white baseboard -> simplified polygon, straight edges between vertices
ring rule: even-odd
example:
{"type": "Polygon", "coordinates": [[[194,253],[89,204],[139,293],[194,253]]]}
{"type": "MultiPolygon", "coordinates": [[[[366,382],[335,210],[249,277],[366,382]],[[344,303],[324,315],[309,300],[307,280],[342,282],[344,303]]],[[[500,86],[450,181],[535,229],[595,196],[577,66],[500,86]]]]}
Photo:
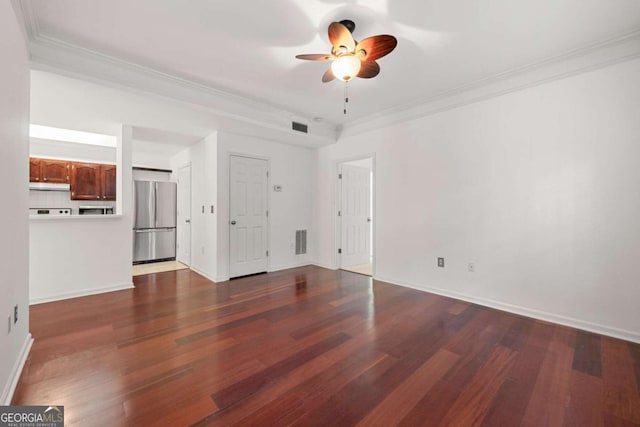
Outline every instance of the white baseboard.
{"type": "Polygon", "coordinates": [[[388,278],[377,276],[373,279],[393,284],[439,295],[449,297],[508,312],[528,317],[596,333],[637,343],[640,343],[640,333],[590,322],[585,320],[569,317],[557,314],[493,300],[428,286],[412,283],[401,282],[388,278]]]}
{"type": "Polygon", "coordinates": [[[327,269],[332,270],[336,270],[338,269],[334,266],[330,266],[322,263],[314,262],[312,262],[308,264],[310,265],[314,265],[318,267],[327,269]]]}
{"type": "Polygon", "coordinates": [[[33,341],[32,335],[29,333],[26,337],[18,357],[15,362],[2,394],[0,401],[2,405],[10,405],[23,369],[29,354],[33,341]]]}
{"type": "Polygon", "coordinates": [[[208,274],[192,266],[191,265],[190,269],[200,275],[213,282],[218,282],[218,281],[208,274]]]}
{"type": "Polygon", "coordinates": [[[133,282],[123,284],[82,290],[73,292],[53,295],[42,297],[30,298],[30,305],[32,305],[61,300],[80,297],[116,291],[134,288],[133,282]]]}
{"type": "MultiPolygon", "coordinates": [[[[292,264],[282,265],[269,268],[268,272],[274,272],[289,269],[301,267],[311,265],[309,262],[305,261],[305,262],[296,263],[292,264]]],[[[230,280],[230,276],[219,276],[214,279],[212,279],[207,276],[203,274],[203,275],[216,283],[224,282],[230,280]]],[[[198,273],[201,274],[203,273],[198,273]]]]}
{"type": "Polygon", "coordinates": [[[273,272],[280,271],[288,269],[296,268],[310,265],[311,263],[308,261],[305,261],[296,263],[277,266],[275,266],[269,269],[269,272],[273,272]]]}

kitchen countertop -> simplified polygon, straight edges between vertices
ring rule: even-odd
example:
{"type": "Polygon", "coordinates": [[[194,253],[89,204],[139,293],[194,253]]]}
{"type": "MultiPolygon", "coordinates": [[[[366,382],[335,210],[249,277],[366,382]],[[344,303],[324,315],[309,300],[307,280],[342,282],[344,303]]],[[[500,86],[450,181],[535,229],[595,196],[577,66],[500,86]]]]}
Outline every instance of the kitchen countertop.
{"type": "Polygon", "coordinates": [[[109,214],[107,215],[72,215],[60,216],[38,215],[29,215],[29,221],[62,221],[85,220],[108,220],[120,218],[124,218],[122,214],[109,214]]]}

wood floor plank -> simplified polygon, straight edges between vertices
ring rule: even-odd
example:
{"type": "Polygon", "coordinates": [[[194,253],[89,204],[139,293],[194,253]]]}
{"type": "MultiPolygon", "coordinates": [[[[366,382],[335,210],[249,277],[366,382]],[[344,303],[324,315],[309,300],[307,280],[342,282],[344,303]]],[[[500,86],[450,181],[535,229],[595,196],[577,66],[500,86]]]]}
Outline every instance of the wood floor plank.
{"type": "Polygon", "coordinates": [[[340,333],[299,352],[247,378],[213,394],[212,397],[219,407],[223,408],[229,406],[238,402],[262,388],[264,384],[306,363],[332,348],[341,344],[350,338],[347,334],[340,333]]]}
{"type": "Polygon", "coordinates": [[[326,353],[307,364],[292,371],[281,379],[268,385],[263,393],[250,395],[239,405],[228,407],[215,414],[202,420],[198,425],[257,425],[272,424],[288,425],[304,414],[321,405],[331,396],[334,391],[377,364],[393,362],[388,356],[375,350],[371,344],[363,344],[367,341],[357,337],[347,341],[341,345],[333,348],[326,353]],[[284,412],[273,408],[281,408],[283,400],[290,403],[284,412]]]}
{"type": "Polygon", "coordinates": [[[577,333],[575,347],[573,365],[573,369],[597,377],[601,377],[602,373],[600,346],[600,338],[597,334],[581,331],[577,333]]]}
{"type": "Polygon", "coordinates": [[[627,343],[627,344],[631,358],[633,362],[633,366],[636,382],[638,393],[640,396],[640,344],[632,343],[627,343]]]}
{"type": "Polygon", "coordinates": [[[549,345],[528,404],[527,409],[523,418],[522,425],[527,427],[550,426],[564,426],[566,406],[569,400],[569,390],[573,370],[574,348],[566,345],[564,331],[560,328],[555,332],[561,334],[560,339],[552,341],[549,345]]]}
{"type": "Polygon", "coordinates": [[[598,427],[604,427],[603,383],[602,379],[576,370],[572,371],[571,381],[569,387],[569,397],[565,410],[564,425],[567,427],[589,426],[598,427]]]}
{"type": "Polygon", "coordinates": [[[508,372],[511,368],[515,360],[516,353],[512,350],[505,347],[497,347],[485,364],[477,373],[463,391],[456,401],[451,407],[440,424],[442,426],[475,426],[480,425],[490,406],[493,399],[505,380],[508,372]]]}
{"type": "Polygon", "coordinates": [[[379,426],[381,427],[397,425],[400,421],[447,372],[452,367],[459,356],[444,350],[440,350],[434,356],[429,359],[409,377],[395,389],[389,393],[385,399],[372,410],[370,411],[368,415],[359,422],[357,426],[379,426]]]}
{"type": "Polygon", "coordinates": [[[521,424],[546,352],[547,346],[553,335],[553,329],[546,324],[537,323],[524,327],[521,323],[522,319],[514,324],[514,326],[501,342],[501,345],[509,343],[511,350],[517,350],[516,360],[507,374],[507,378],[498,392],[482,423],[484,427],[503,426],[516,426],[521,424]],[[517,330],[522,334],[525,330],[530,333],[521,337],[514,337],[510,333],[517,330]]]}
{"type": "Polygon", "coordinates": [[[622,341],[607,337],[602,337],[601,341],[602,345],[602,357],[604,400],[604,410],[620,419],[628,421],[633,423],[640,424],[640,399],[637,393],[638,389],[634,372],[633,360],[627,345],[622,341]]]}
{"type": "Polygon", "coordinates": [[[204,425],[342,425],[429,426],[447,425],[522,426],[640,426],[640,345],[499,311],[379,281],[357,274],[307,266],[215,284],[190,270],[136,276],[134,289],[35,305],[30,308],[30,329],[35,340],[14,395],[13,404],[64,404],[68,426],[204,425]]]}

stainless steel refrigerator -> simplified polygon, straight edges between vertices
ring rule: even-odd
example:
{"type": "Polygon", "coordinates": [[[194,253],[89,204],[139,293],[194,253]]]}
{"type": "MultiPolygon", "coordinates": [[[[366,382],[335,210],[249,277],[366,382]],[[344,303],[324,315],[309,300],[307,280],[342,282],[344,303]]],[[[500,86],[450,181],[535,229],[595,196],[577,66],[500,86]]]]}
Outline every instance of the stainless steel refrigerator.
{"type": "Polygon", "coordinates": [[[133,239],[134,243],[133,254],[133,264],[155,261],[176,259],[176,184],[171,182],[141,181],[134,181],[134,220],[133,239]]]}

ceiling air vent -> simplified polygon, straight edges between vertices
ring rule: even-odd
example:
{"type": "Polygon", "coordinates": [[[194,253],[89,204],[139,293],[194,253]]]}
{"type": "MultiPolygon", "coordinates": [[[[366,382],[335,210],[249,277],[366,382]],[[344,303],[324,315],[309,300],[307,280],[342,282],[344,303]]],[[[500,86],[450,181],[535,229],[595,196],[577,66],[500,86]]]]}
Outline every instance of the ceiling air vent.
{"type": "Polygon", "coordinates": [[[298,122],[292,121],[292,128],[293,130],[305,133],[308,133],[308,125],[298,122]]]}

